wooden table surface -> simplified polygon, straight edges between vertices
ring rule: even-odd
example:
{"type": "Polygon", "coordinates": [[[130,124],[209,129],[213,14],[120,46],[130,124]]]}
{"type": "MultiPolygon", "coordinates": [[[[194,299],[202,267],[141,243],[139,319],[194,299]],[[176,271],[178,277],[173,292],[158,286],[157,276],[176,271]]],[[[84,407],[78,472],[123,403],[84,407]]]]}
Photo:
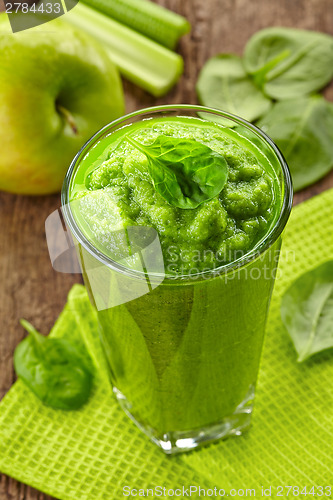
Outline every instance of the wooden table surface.
{"type": "MultiPolygon", "coordinates": [[[[2,230],[0,247],[0,400],[15,381],[12,358],[14,349],[25,334],[18,322],[23,316],[44,333],[48,332],[62,309],[68,292],[73,284],[80,281],[80,275],[59,274],[52,269],[47,252],[44,229],[44,221],[49,214],[60,206],[60,196],[30,197],[0,193],[0,207],[2,230]]],[[[220,52],[230,52],[241,54],[247,40],[255,32],[264,27],[277,25],[317,30],[333,34],[333,0],[160,0],[159,3],[186,16],[192,24],[192,32],[181,40],[179,51],[185,59],[185,72],[175,89],[165,97],[157,100],[127,82],[124,82],[127,112],[156,104],[189,103],[193,104],[197,102],[194,87],[198,73],[207,58],[220,52]]],[[[0,500],[46,500],[52,498],[0,474],[0,500]]],[[[333,186],[333,172],[328,176],[295,196],[295,203],[302,201],[328,188],[333,186]]],[[[333,102],[333,84],[325,90],[325,96],[333,102]]]]}

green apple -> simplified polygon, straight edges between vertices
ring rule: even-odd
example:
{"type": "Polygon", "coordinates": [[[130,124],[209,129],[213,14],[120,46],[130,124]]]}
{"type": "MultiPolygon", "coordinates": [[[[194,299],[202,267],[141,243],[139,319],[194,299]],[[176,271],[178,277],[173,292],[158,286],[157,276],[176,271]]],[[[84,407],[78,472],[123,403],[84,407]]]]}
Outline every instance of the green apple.
{"type": "Polygon", "coordinates": [[[98,129],[124,113],[124,99],[119,74],[102,47],[82,31],[73,28],[64,21],[55,20],[36,28],[13,34],[9,32],[7,15],[0,13],[0,189],[21,194],[46,194],[58,191],[61,187],[65,173],[71,161],[79,149],[98,129]]]}

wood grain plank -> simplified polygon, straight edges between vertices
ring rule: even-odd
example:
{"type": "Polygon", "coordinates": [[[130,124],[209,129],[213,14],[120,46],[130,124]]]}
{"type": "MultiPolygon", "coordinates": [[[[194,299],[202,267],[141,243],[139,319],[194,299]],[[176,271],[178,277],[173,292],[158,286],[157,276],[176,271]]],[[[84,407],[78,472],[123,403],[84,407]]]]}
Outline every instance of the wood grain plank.
{"type": "MultiPolygon", "coordinates": [[[[12,362],[14,348],[25,335],[18,322],[21,317],[28,319],[41,331],[47,333],[56,319],[62,308],[69,290],[74,283],[80,281],[80,276],[55,273],[51,267],[45,242],[44,223],[47,216],[61,204],[59,195],[33,198],[0,193],[0,212],[2,224],[2,234],[0,242],[0,399],[8,391],[15,379],[12,362]]],[[[185,61],[184,74],[174,89],[166,97],[155,99],[128,82],[124,82],[127,112],[158,104],[196,103],[195,82],[200,69],[207,58],[221,52],[230,52],[241,54],[249,37],[259,29],[269,26],[289,26],[317,30],[333,34],[333,15],[332,0],[216,0],[158,0],[158,3],[186,16],[192,24],[192,31],[181,40],[179,50],[185,61]]],[[[0,500],[51,500],[51,498],[4,475],[0,475],[0,500]]],[[[333,172],[314,185],[296,194],[295,199],[297,203],[333,186],[333,172]]],[[[325,96],[333,102],[333,84],[325,90],[325,96]]]]}

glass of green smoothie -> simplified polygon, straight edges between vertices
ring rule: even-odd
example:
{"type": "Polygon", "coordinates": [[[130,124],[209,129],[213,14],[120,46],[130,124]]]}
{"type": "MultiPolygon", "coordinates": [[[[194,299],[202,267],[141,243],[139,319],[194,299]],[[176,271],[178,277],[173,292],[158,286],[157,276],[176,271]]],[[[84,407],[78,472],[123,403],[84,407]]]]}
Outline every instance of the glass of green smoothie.
{"type": "Polygon", "coordinates": [[[62,202],[64,217],[76,244],[84,280],[90,297],[98,312],[100,335],[114,393],[122,408],[147,435],[168,454],[191,449],[209,441],[240,434],[249,427],[269,305],[278,261],[282,233],[290,213],[292,201],[292,187],[288,167],[279,150],[263,132],[242,119],[223,112],[198,106],[181,105],[155,107],[132,113],[107,125],[88,141],[72,162],[63,185],[62,202]]]}

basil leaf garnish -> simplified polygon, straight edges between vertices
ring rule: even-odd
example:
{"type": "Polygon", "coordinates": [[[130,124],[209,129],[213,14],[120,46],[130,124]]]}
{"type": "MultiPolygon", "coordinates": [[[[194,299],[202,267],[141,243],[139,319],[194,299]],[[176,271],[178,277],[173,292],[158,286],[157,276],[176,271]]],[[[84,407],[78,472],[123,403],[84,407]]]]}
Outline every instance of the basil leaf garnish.
{"type": "Polygon", "coordinates": [[[16,373],[45,405],[59,409],[72,410],[80,408],[89,398],[91,390],[93,377],[89,358],[82,353],[79,347],[64,338],[54,338],[44,337],[27,321],[21,320],[22,326],[30,333],[16,348],[14,355],[14,365],[16,373]]]}
{"type": "Polygon", "coordinates": [[[290,286],[282,297],[281,306],[281,314],[282,320],[293,342],[298,355],[298,361],[301,362],[307,359],[314,354],[326,349],[333,347],[333,261],[331,260],[310,271],[303,274],[290,286]]]}
{"type": "Polygon", "coordinates": [[[126,137],[127,141],[146,156],[148,161],[148,170],[156,191],[171,205],[184,209],[193,209],[218,195],[226,183],[228,174],[228,166],[225,158],[205,145],[193,140],[177,138],[159,135],[151,145],[142,144],[130,136],[126,137]]]}

